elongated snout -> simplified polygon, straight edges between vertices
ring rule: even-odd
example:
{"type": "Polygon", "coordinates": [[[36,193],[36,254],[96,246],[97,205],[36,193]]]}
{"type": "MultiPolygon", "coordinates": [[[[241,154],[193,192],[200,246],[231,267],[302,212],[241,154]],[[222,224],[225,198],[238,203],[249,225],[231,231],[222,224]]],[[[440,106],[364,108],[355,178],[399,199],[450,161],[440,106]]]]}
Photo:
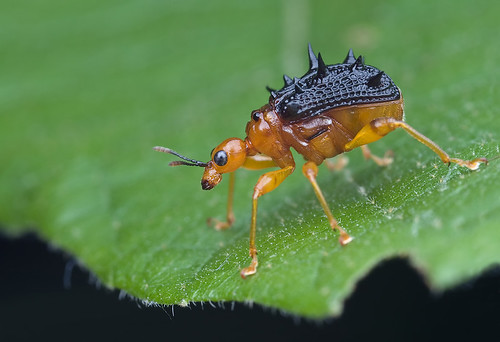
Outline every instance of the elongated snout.
{"type": "Polygon", "coordinates": [[[215,187],[222,179],[222,175],[216,171],[214,167],[213,168],[213,163],[214,162],[210,161],[205,168],[205,169],[204,173],[202,177],[201,184],[203,190],[209,190],[215,187]]]}

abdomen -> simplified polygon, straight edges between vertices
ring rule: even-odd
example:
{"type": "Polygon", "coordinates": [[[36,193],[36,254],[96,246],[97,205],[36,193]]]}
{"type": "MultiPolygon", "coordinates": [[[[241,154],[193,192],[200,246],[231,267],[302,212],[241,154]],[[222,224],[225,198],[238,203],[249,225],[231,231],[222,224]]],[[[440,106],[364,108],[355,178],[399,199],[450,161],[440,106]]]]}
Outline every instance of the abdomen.
{"type": "Polygon", "coordinates": [[[391,117],[399,120],[403,120],[403,100],[401,96],[399,100],[369,104],[354,105],[335,108],[325,112],[311,119],[289,125],[290,131],[296,137],[295,141],[290,140],[290,145],[300,153],[307,159],[319,164],[325,159],[345,152],[345,145],[354,138],[361,128],[368,124],[374,119],[382,117],[391,117]]]}

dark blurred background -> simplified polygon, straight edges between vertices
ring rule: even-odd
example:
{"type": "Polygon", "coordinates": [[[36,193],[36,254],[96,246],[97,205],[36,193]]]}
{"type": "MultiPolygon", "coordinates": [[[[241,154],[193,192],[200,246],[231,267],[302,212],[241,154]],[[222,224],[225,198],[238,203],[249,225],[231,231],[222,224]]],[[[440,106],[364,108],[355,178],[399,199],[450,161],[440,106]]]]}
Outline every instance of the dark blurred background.
{"type": "Polygon", "coordinates": [[[500,267],[492,268],[479,277],[442,294],[431,294],[420,275],[403,259],[391,259],[376,268],[358,285],[354,294],[346,301],[344,312],[340,317],[319,321],[310,321],[273,311],[256,305],[252,308],[242,304],[225,303],[223,308],[215,304],[215,308],[208,303],[187,308],[171,307],[147,307],[128,298],[120,298],[120,292],[102,288],[88,272],[79,268],[70,257],[52,249],[32,235],[15,240],[0,237],[0,341],[92,341],[173,340],[255,341],[264,340],[290,341],[319,340],[342,341],[499,341],[498,327],[500,322],[500,267]]]}
{"type": "MultiPolygon", "coordinates": [[[[384,63],[412,93],[413,100],[431,98],[443,90],[418,84],[418,73],[434,73],[431,49],[441,49],[452,55],[461,50],[494,51],[485,35],[498,36],[498,26],[489,21],[478,31],[466,30],[482,23],[480,14],[497,2],[482,1],[480,6],[470,6],[464,1],[456,9],[454,2],[376,1],[308,1],[304,0],[241,2],[206,1],[87,1],[83,2],[4,0],[0,6],[0,128],[11,134],[21,128],[28,139],[13,142],[0,133],[0,153],[16,156],[3,162],[0,172],[12,164],[12,180],[0,187],[5,203],[0,206],[0,224],[17,234],[16,227],[37,226],[47,236],[51,236],[53,203],[46,203],[44,194],[31,192],[37,182],[51,195],[53,188],[42,186],[54,176],[50,171],[38,176],[36,166],[52,171],[45,163],[45,152],[61,164],[52,166],[65,170],[67,159],[110,146],[119,147],[136,139],[149,147],[150,141],[144,138],[167,130],[187,152],[205,148],[206,143],[225,137],[228,131],[241,133],[251,108],[263,104],[265,85],[280,86],[283,71],[295,76],[303,72],[306,43],[312,41],[332,61],[344,56],[349,46],[361,50],[374,61],[388,59],[384,63]],[[211,127],[195,141],[183,139],[191,124],[211,127]],[[442,42],[438,33],[457,29],[456,40],[442,42]],[[409,56],[420,56],[420,65],[405,65],[409,56]],[[181,130],[158,124],[158,117],[165,117],[164,122],[175,123],[181,130]],[[409,23],[404,32],[393,27],[399,20],[409,23]],[[20,157],[20,149],[30,158],[44,159],[37,164],[20,157]],[[415,43],[401,50],[400,43],[407,39],[415,43]],[[215,92],[212,88],[214,80],[222,80],[215,92]],[[18,177],[24,166],[26,176],[18,177]],[[440,12],[432,10],[439,3],[440,12]],[[401,18],[403,8],[408,17],[401,18]],[[221,49],[227,56],[221,60],[221,49]]],[[[205,304],[189,308],[147,307],[102,286],[85,270],[79,268],[72,257],[49,246],[32,234],[19,238],[0,237],[0,341],[228,340],[235,341],[258,340],[407,341],[500,341],[500,269],[493,268],[474,279],[442,294],[432,294],[423,279],[404,259],[388,260],[367,275],[346,302],[342,316],[318,322],[287,315],[257,306],[226,303],[225,309],[205,304]]],[[[116,149],[105,160],[111,164],[130,157],[128,151],[116,149]]],[[[450,70],[438,71],[436,77],[450,77],[450,70]]],[[[127,148],[143,151],[140,143],[127,148]]],[[[469,62],[479,62],[471,52],[469,62]]],[[[463,60],[450,58],[459,67],[463,60]]]]}

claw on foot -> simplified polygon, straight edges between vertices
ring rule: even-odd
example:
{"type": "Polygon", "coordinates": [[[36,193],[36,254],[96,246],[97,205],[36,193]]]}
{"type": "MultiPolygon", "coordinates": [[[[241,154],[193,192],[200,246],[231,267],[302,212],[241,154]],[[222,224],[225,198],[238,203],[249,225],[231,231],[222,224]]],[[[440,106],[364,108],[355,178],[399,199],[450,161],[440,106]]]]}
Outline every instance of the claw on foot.
{"type": "Polygon", "coordinates": [[[207,220],[207,224],[209,227],[213,227],[214,229],[218,231],[225,230],[231,227],[232,226],[232,222],[226,221],[221,221],[215,218],[213,218],[209,217],[207,220]]]}
{"type": "Polygon", "coordinates": [[[455,158],[453,158],[449,161],[455,163],[461,166],[469,168],[471,170],[477,170],[482,162],[486,165],[488,164],[488,159],[484,158],[477,158],[469,161],[455,158]]]}
{"type": "Polygon", "coordinates": [[[240,273],[241,277],[244,279],[248,276],[255,274],[257,272],[257,268],[258,264],[257,258],[253,258],[250,265],[247,267],[242,269],[240,273]]]}
{"type": "Polygon", "coordinates": [[[257,251],[255,247],[250,247],[250,257],[253,259],[248,267],[242,269],[240,273],[241,277],[244,279],[248,276],[255,274],[257,271],[258,262],[257,257],[257,251]]]}
{"type": "Polygon", "coordinates": [[[339,241],[342,246],[344,246],[351,242],[354,238],[345,232],[345,231],[340,234],[339,241]]]}

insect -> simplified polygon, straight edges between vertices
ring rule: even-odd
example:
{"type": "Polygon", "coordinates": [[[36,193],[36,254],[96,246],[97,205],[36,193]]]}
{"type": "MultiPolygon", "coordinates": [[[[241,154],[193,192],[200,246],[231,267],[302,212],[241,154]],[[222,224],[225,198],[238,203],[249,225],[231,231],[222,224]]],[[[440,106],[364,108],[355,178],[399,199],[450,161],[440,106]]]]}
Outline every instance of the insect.
{"type": "Polygon", "coordinates": [[[226,221],[211,220],[217,229],[228,229],[234,222],[232,207],[234,180],[234,172],[241,167],[256,170],[274,167],[279,169],[262,174],[255,185],[252,197],[249,252],[251,259],[249,266],[242,269],[240,273],[243,278],[256,273],[258,265],[256,241],[256,231],[258,199],[278,187],[295,169],[296,165],[291,152],[291,147],[305,158],[301,171],[311,184],[318,200],[322,207],[332,229],[338,231],[340,244],[345,245],[354,239],[338,224],[331,211],[316,180],[319,165],[326,159],[360,147],[364,155],[382,165],[387,164],[392,160],[372,155],[366,145],[379,139],[397,128],[402,128],[414,138],[435,152],[445,164],[455,163],[475,171],[480,164],[489,162],[485,157],[468,160],[452,158],[434,142],[413,128],[404,121],[403,99],[400,90],[388,75],[375,67],[365,64],[362,55],[356,58],[351,48],[342,63],[326,66],[320,53],[316,56],[309,43],[309,70],[300,78],[291,78],[284,74],[284,86],[279,90],[268,89],[270,93],[269,102],[259,109],[252,111],[250,120],[246,126],[246,139],[229,138],[213,149],[207,163],[188,158],[168,148],[157,146],[153,150],[173,154],[183,160],[170,162],[171,166],[183,165],[205,167],[201,182],[202,189],[209,190],[215,187],[226,173],[230,174],[229,194],[226,221]]]}

